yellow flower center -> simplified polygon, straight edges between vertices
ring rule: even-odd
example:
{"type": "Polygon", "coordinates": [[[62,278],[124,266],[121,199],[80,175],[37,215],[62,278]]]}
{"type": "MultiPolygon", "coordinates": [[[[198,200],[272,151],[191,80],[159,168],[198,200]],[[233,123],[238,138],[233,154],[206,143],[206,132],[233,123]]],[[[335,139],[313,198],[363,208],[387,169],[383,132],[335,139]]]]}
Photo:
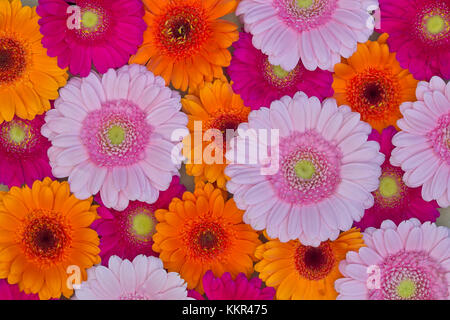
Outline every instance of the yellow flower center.
{"type": "Polygon", "coordinates": [[[125,131],[122,127],[115,125],[111,127],[108,132],[108,137],[112,145],[119,145],[124,141],[125,137],[125,131]]]}
{"type": "Polygon", "coordinates": [[[413,297],[416,291],[416,287],[413,281],[409,279],[405,279],[400,282],[397,288],[397,293],[399,297],[406,299],[413,297]]]}
{"type": "Polygon", "coordinates": [[[132,224],[132,228],[135,233],[139,236],[143,237],[148,235],[153,231],[154,227],[154,222],[152,218],[148,215],[144,213],[140,213],[133,217],[132,224]]]}
{"type": "Polygon", "coordinates": [[[273,72],[278,78],[282,79],[286,78],[289,74],[290,72],[287,71],[282,68],[283,67],[277,66],[272,66],[272,70],[273,72]]]}
{"type": "Polygon", "coordinates": [[[24,140],[26,135],[25,131],[22,127],[18,126],[13,126],[9,131],[9,136],[12,142],[19,144],[24,140]]]}
{"type": "Polygon", "coordinates": [[[388,177],[383,177],[380,179],[380,183],[379,190],[381,195],[386,198],[390,198],[398,193],[398,187],[397,183],[394,178],[387,176],[388,177]]]}
{"type": "Polygon", "coordinates": [[[303,8],[308,8],[312,6],[313,2],[313,0],[297,0],[297,3],[298,7],[303,8]]]}
{"type": "Polygon", "coordinates": [[[306,160],[302,160],[298,162],[297,163],[294,168],[297,177],[302,179],[309,180],[312,178],[316,171],[314,164],[310,161],[306,160]]]}
{"type": "Polygon", "coordinates": [[[438,34],[444,30],[445,26],[445,22],[444,18],[440,15],[434,15],[427,20],[426,24],[426,28],[428,32],[434,35],[438,34]]]}
{"type": "Polygon", "coordinates": [[[96,27],[99,21],[99,15],[92,11],[86,11],[83,15],[81,21],[84,27],[89,28],[91,28],[96,27]]]}

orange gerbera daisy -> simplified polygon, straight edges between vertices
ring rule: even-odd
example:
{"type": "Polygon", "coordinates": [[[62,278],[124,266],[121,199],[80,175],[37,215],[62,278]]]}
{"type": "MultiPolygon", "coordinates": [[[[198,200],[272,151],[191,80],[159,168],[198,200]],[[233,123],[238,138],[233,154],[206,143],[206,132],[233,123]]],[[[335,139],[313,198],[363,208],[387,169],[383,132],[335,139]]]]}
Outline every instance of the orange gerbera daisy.
{"type": "Polygon", "coordinates": [[[255,271],[260,272],[259,276],[267,285],[276,289],[276,298],[280,300],[333,300],[337,298],[337,293],[334,288],[334,281],[342,276],[338,268],[340,261],[345,259],[348,251],[357,251],[360,247],[364,246],[362,235],[358,229],[353,228],[341,234],[336,240],[323,242],[319,247],[304,246],[297,240],[283,243],[278,240],[270,240],[258,247],[255,254],[256,258],[262,260],[255,265],[255,271]]]}
{"type": "Polygon", "coordinates": [[[251,111],[249,107],[245,107],[243,101],[240,96],[234,93],[230,84],[221,80],[217,80],[213,83],[207,83],[203,86],[193,95],[187,95],[182,99],[183,111],[188,114],[189,121],[188,126],[191,134],[184,139],[185,146],[184,155],[188,160],[186,167],[187,174],[195,177],[195,182],[206,181],[212,183],[216,182],[218,187],[224,189],[228,178],[224,173],[227,162],[224,155],[226,151],[227,139],[231,138],[230,134],[227,135],[227,129],[231,129],[236,130],[239,124],[248,120],[248,116],[251,111]],[[220,131],[221,137],[209,137],[207,133],[209,129],[216,129],[220,131]],[[202,144],[196,137],[199,133],[194,132],[201,129],[202,144]],[[203,139],[212,141],[206,143],[203,139]],[[197,128],[195,121],[202,121],[197,123],[197,128]]]}
{"type": "Polygon", "coordinates": [[[58,67],[56,58],[50,58],[41,43],[42,36],[39,31],[38,16],[33,8],[26,6],[22,7],[21,0],[0,0],[0,124],[4,121],[11,121],[15,115],[21,118],[31,120],[38,114],[42,114],[50,108],[50,101],[58,98],[58,89],[66,84],[68,76],[67,71],[58,67]]]}
{"type": "Polygon", "coordinates": [[[237,5],[237,0],[143,0],[147,11],[144,19],[149,26],[144,35],[144,42],[135,56],[131,57],[130,63],[146,64],[149,70],[165,79],[167,85],[171,82],[174,88],[186,91],[188,87],[193,88],[206,81],[211,82],[214,78],[225,79],[222,67],[227,67],[231,60],[231,55],[227,48],[239,38],[237,25],[219,18],[234,11],[237,5]]]}
{"type": "Polygon", "coordinates": [[[242,272],[249,276],[253,273],[253,264],[255,248],[260,244],[257,232],[242,221],[243,212],[237,208],[233,199],[226,200],[223,191],[214,187],[210,184],[197,183],[194,193],[184,192],[182,200],[174,198],[170,204],[169,210],[161,209],[154,213],[159,222],[156,226],[157,233],[152,237],[154,241],[153,250],[160,253],[160,258],[169,272],[178,272],[187,283],[188,289],[195,289],[203,294],[202,276],[210,269],[216,277],[220,277],[223,273],[228,272],[234,277],[242,272]]]}
{"type": "Polygon", "coordinates": [[[35,181],[31,189],[26,186],[22,188],[13,187],[9,192],[0,192],[0,278],[6,278],[10,284],[18,284],[21,291],[28,293],[38,293],[41,299],[59,298],[62,294],[68,298],[73,294],[73,290],[68,287],[68,267],[73,266],[80,271],[80,280],[87,280],[86,270],[96,264],[100,263],[99,250],[99,239],[97,233],[88,227],[98,217],[96,211],[97,206],[92,205],[92,198],[82,201],[71,195],[68,182],[52,181],[49,177],[41,181],[35,181]]]}
{"type": "Polygon", "coordinates": [[[416,101],[415,91],[418,81],[414,79],[407,69],[401,69],[395,53],[390,53],[386,41],[389,35],[385,33],[381,35],[377,41],[370,41],[358,45],[357,51],[348,59],[343,59],[343,62],[335,65],[333,88],[335,92],[334,96],[340,105],[349,105],[352,110],[361,114],[361,120],[368,122],[372,127],[380,132],[385,128],[391,125],[395,126],[398,119],[402,117],[399,108],[400,104],[406,101],[416,101]]]}

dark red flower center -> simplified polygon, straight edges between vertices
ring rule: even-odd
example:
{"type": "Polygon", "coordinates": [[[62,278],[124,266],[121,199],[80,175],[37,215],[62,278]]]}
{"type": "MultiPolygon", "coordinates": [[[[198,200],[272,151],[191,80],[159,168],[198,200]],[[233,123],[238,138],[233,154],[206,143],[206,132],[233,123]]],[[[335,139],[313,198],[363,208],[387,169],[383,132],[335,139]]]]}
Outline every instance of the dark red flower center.
{"type": "Polygon", "coordinates": [[[218,240],[215,234],[209,230],[205,230],[207,231],[202,232],[199,237],[199,243],[201,248],[204,249],[209,250],[213,248],[217,245],[218,240]]]}
{"type": "Polygon", "coordinates": [[[4,83],[8,83],[12,82],[20,77],[23,73],[26,67],[26,53],[22,45],[17,41],[13,39],[7,38],[0,38],[0,84],[4,83]]]}
{"type": "Polygon", "coordinates": [[[366,100],[371,104],[374,105],[378,105],[383,99],[384,91],[382,87],[377,83],[368,83],[364,89],[363,90],[363,95],[366,100]]]}
{"type": "Polygon", "coordinates": [[[326,277],[330,272],[335,264],[335,260],[333,252],[331,247],[328,241],[323,243],[318,247],[304,246],[300,244],[296,250],[295,261],[296,267],[300,275],[310,280],[318,280],[326,277]]]}

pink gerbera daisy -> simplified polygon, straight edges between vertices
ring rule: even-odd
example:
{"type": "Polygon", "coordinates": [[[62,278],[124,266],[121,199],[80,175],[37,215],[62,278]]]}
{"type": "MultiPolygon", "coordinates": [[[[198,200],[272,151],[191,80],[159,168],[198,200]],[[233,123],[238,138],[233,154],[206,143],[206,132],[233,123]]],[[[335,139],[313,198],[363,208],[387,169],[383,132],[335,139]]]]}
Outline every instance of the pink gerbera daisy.
{"type": "MultiPolygon", "coordinates": [[[[100,191],[102,201],[106,207],[124,211],[130,201],[136,200],[153,204],[158,198],[159,191],[166,190],[169,186],[173,175],[178,175],[179,163],[172,158],[177,142],[172,140],[171,134],[177,129],[183,129],[187,132],[187,116],[180,111],[181,107],[180,97],[178,93],[166,87],[163,79],[155,76],[143,66],[137,65],[123,66],[116,71],[111,68],[103,77],[93,72],[86,78],[72,78],[66,86],[60,90],[60,97],[55,103],[55,108],[46,114],[46,123],[42,128],[42,134],[51,140],[52,146],[48,152],[53,175],[59,178],[67,177],[72,191],[78,199],[86,199],[100,191]]],[[[181,145],[176,147],[181,150],[181,145]]]]}
{"type": "Polygon", "coordinates": [[[385,32],[389,34],[388,42],[390,50],[397,53],[396,57],[403,68],[407,68],[417,80],[429,80],[434,74],[447,79],[450,77],[450,0],[379,0],[381,12],[381,32],[385,32]]]}
{"type": "Polygon", "coordinates": [[[39,298],[38,294],[27,294],[23,292],[21,292],[18,285],[12,285],[8,283],[6,279],[1,279],[0,282],[0,300],[39,300],[39,298]]]}
{"type": "Polygon", "coordinates": [[[450,83],[446,84],[440,77],[433,77],[430,82],[420,82],[416,90],[417,102],[405,102],[400,107],[403,118],[397,121],[397,125],[402,131],[396,134],[392,141],[396,147],[392,152],[390,161],[393,166],[401,166],[405,173],[402,179],[408,187],[422,187],[422,196],[424,200],[429,201],[435,199],[442,208],[450,205],[450,83]]]}
{"type": "Polygon", "coordinates": [[[398,224],[403,221],[412,218],[418,218],[421,222],[430,221],[434,222],[439,215],[438,206],[435,201],[429,202],[424,201],[421,195],[421,188],[410,188],[406,186],[402,180],[404,172],[400,167],[392,166],[389,161],[393,147],[392,140],[397,131],[394,127],[390,126],[382,131],[381,135],[374,129],[369,137],[369,140],[377,141],[381,146],[380,150],[385,156],[385,162],[381,165],[382,173],[380,179],[380,186],[373,194],[375,199],[374,206],[366,210],[364,215],[360,222],[355,223],[355,226],[359,228],[363,231],[368,227],[372,227],[379,228],[383,221],[389,219],[398,224]]]}
{"type": "Polygon", "coordinates": [[[232,45],[235,49],[231,64],[228,69],[228,73],[233,83],[233,88],[236,93],[241,95],[245,105],[255,109],[262,107],[269,107],[271,102],[287,95],[292,97],[296,92],[301,91],[305,92],[309,96],[315,96],[322,100],[326,97],[332,97],[334,92],[331,86],[333,79],[331,72],[318,69],[314,71],[306,70],[301,61],[297,65],[291,72],[285,71],[282,67],[273,65],[268,61],[268,57],[252,45],[252,36],[247,33],[241,33],[239,40],[232,45]]]}
{"type": "Polygon", "coordinates": [[[180,278],[179,274],[174,272],[167,272],[163,267],[162,261],[158,258],[139,255],[131,262],[128,260],[123,260],[116,256],[112,256],[109,260],[109,264],[108,268],[104,266],[95,266],[87,270],[88,276],[88,280],[81,283],[81,288],[75,290],[75,294],[74,299],[83,300],[183,300],[190,299],[187,295],[186,282],[180,278]]]}
{"type": "MultiPolygon", "coordinates": [[[[249,280],[243,272],[237,275],[235,280],[233,280],[229,272],[224,273],[221,277],[214,277],[213,271],[207,271],[202,280],[206,298],[209,300],[273,300],[275,293],[275,289],[271,287],[267,287],[261,288],[262,284],[262,280],[256,277],[249,280]]],[[[205,298],[196,291],[189,291],[189,296],[190,296],[198,300],[204,300],[205,298]]]]}
{"type": "Polygon", "coordinates": [[[100,197],[96,197],[96,201],[102,205],[96,210],[101,218],[92,224],[92,228],[96,230],[100,237],[100,255],[102,259],[102,264],[107,265],[109,259],[112,255],[116,255],[123,259],[133,260],[138,254],[143,254],[147,256],[158,256],[152,249],[153,242],[152,237],[156,231],[155,227],[157,222],[154,214],[157,209],[167,209],[172,198],[177,197],[181,198],[186,189],[180,182],[178,176],[174,176],[172,180],[171,184],[167,190],[160,192],[158,200],[152,204],[136,201],[132,201],[124,211],[117,211],[104,207],[100,197]]]}
{"type": "Polygon", "coordinates": [[[231,179],[227,185],[228,192],[234,193],[234,199],[239,209],[246,210],[243,220],[257,230],[266,229],[268,236],[272,238],[278,238],[283,242],[294,239],[299,239],[303,245],[318,247],[321,241],[337,239],[340,230],[345,231],[351,228],[353,221],[360,221],[365,209],[370,208],[374,202],[371,192],[377,189],[381,171],[380,166],[384,159],[383,154],[379,153],[379,144],[374,141],[367,141],[371,128],[367,123],[360,121],[360,114],[351,111],[348,106],[337,107],[336,101],[330,98],[321,103],[317,97],[308,98],[303,92],[299,92],[292,98],[286,96],[272,103],[270,109],[264,108],[250,112],[249,122],[241,124],[239,136],[232,141],[233,149],[226,153],[230,161],[236,160],[235,153],[240,157],[245,150],[256,151],[260,156],[244,154],[246,158],[227,166],[225,172],[231,179]],[[279,141],[266,141],[265,136],[273,135],[273,130],[279,130],[279,141]],[[270,158],[260,157],[266,151],[271,151],[270,158]],[[270,167],[266,164],[271,161],[270,167]]]}
{"type": "Polygon", "coordinates": [[[373,32],[373,26],[369,11],[371,3],[376,5],[377,1],[356,0],[352,1],[324,0],[242,0],[237,8],[236,15],[242,15],[245,30],[253,35],[253,45],[269,56],[269,60],[271,64],[280,66],[287,71],[294,70],[300,59],[307,70],[314,70],[318,67],[322,69],[332,71],[335,64],[340,62],[341,56],[348,58],[357,50],[357,42],[365,43],[373,32]]]}
{"type": "Polygon", "coordinates": [[[423,224],[414,218],[395,225],[390,219],[383,222],[380,229],[368,228],[363,235],[364,241],[367,246],[360,248],[358,253],[353,251],[348,252],[345,260],[341,261],[339,268],[344,277],[335,281],[335,287],[339,294],[338,299],[367,300],[449,300],[450,285],[450,244],[449,229],[445,227],[438,227],[433,223],[427,222],[423,224]]]}
{"type": "Polygon", "coordinates": [[[14,186],[22,186],[24,183],[31,187],[35,180],[41,180],[47,177],[52,177],[51,170],[47,154],[50,143],[40,132],[42,125],[45,123],[44,116],[38,115],[32,120],[26,120],[15,117],[9,122],[4,122],[0,124],[0,183],[7,185],[10,188],[14,186]]]}
{"type": "Polygon", "coordinates": [[[71,2],[64,0],[40,0],[36,12],[42,17],[39,21],[40,30],[43,35],[42,43],[50,57],[57,57],[59,67],[64,68],[69,67],[70,73],[86,77],[89,73],[93,63],[98,72],[104,73],[110,68],[117,68],[126,64],[131,56],[137,52],[138,47],[143,41],[143,34],[147,27],[143,19],[144,11],[142,1],[136,0],[122,0],[118,1],[104,0],[75,0],[71,2]],[[79,24],[75,19],[77,15],[77,7],[79,11],[79,24]]]}

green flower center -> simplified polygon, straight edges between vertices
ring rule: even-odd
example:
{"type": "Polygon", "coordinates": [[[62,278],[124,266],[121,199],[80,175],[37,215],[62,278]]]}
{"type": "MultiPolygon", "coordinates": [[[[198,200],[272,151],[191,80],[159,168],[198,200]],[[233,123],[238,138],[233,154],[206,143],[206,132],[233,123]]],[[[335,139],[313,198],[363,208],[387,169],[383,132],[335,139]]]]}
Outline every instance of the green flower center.
{"type": "Polygon", "coordinates": [[[277,66],[273,66],[272,64],[272,70],[275,75],[279,78],[282,79],[286,78],[289,74],[290,72],[287,71],[282,68],[283,67],[277,66]]]}
{"type": "Polygon", "coordinates": [[[397,194],[399,189],[397,183],[394,178],[388,176],[386,177],[381,177],[380,182],[379,191],[382,196],[386,198],[389,198],[397,194]]]}
{"type": "Polygon", "coordinates": [[[438,34],[444,30],[445,26],[445,21],[443,17],[439,15],[436,15],[429,18],[426,23],[426,28],[429,33],[434,34],[432,35],[438,34]]]}
{"type": "Polygon", "coordinates": [[[314,165],[311,161],[305,160],[300,160],[302,161],[297,162],[294,168],[297,177],[305,180],[309,180],[312,178],[316,171],[316,169],[314,165]]]}
{"type": "Polygon", "coordinates": [[[10,128],[9,132],[9,136],[12,142],[19,144],[24,140],[26,136],[26,132],[25,131],[22,127],[18,126],[14,126],[10,128]]]}
{"type": "Polygon", "coordinates": [[[125,137],[125,130],[121,127],[117,125],[113,125],[108,131],[108,137],[112,145],[119,145],[124,141],[125,137]]]}
{"type": "Polygon", "coordinates": [[[82,15],[82,19],[81,21],[84,27],[89,28],[91,28],[96,27],[99,21],[99,15],[92,11],[87,11],[82,15]]]}
{"type": "Polygon", "coordinates": [[[303,8],[308,8],[312,6],[313,2],[313,0],[297,0],[297,3],[298,7],[303,8]]]}
{"type": "Polygon", "coordinates": [[[416,287],[414,282],[413,281],[409,279],[404,279],[406,280],[402,280],[397,287],[397,293],[399,297],[406,299],[413,297],[416,291],[416,287]]]}
{"type": "Polygon", "coordinates": [[[152,218],[147,214],[143,213],[140,213],[133,217],[132,222],[132,228],[135,233],[139,236],[144,237],[150,234],[154,229],[154,222],[152,218]]]}

